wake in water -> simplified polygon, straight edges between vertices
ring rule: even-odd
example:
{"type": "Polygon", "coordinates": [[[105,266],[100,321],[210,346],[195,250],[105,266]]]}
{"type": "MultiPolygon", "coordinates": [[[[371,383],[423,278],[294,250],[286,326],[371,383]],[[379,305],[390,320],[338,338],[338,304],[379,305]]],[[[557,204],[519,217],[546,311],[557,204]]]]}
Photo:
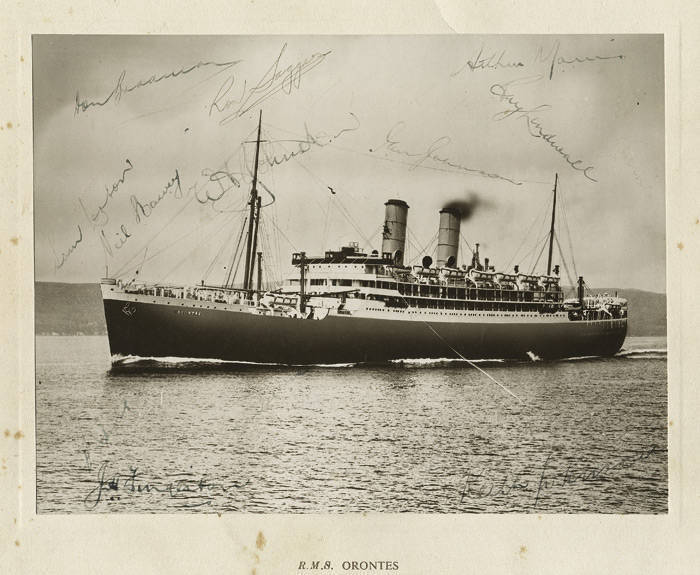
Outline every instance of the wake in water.
{"type": "MultiPolygon", "coordinates": [[[[430,368],[467,366],[471,363],[490,365],[519,364],[525,360],[488,359],[438,358],[413,358],[397,359],[379,363],[367,363],[357,362],[326,364],[291,364],[236,361],[208,358],[158,357],[123,356],[115,355],[111,358],[113,368],[127,367],[144,368],[187,368],[225,366],[230,366],[272,368],[304,367],[309,368],[340,368],[363,367],[382,365],[410,368],[430,368]]],[[[663,348],[651,348],[649,349],[635,349],[627,350],[623,349],[611,358],[605,358],[598,356],[579,356],[566,358],[559,360],[563,362],[608,359],[642,359],[655,360],[667,358],[667,350],[663,348]]],[[[543,361],[532,352],[528,352],[529,359],[525,363],[535,362],[539,363],[543,361]]]]}
{"type": "Polygon", "coordinates": [[[306,365],[298,364],[288,364],[269,362],[253,362],[238,360],[227,360],[212,358],[188,358],[171,356],[161,357],[146,357],[130,355],[129,356],[111,355],[112,367],[134,366],[141,367],[146,367],[151,366],[156,367],[160,366],[165,367],[193,367],[198,365],[215,366],[230,366],[289,367],[327,367],[334,368],[355,366],[355,363],[319,364],[306,365]]]}
{"type": "Polygon", "coordinates": [[[633,349],[627,350],[623,349],[614,356],[629,359],[667,359],[667,348],[650,348],[648,349],[633,349]]]}
{"type": "Polygon", "coordinates": [[[395,365],[403,367],[438,367],[458,365],[462,364],[469,365],[469,363],[490,364],[502,364],[507,361],[503,359],[476,359],[446,358],[411,358],[390,360],[389,363],[395,365]]]}

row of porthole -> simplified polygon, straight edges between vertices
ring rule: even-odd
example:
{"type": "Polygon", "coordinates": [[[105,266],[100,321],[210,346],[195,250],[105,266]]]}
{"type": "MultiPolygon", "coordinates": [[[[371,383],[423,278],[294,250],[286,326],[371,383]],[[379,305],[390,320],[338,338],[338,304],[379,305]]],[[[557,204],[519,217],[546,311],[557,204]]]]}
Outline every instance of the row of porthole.
{"type": "MultiPolygon", "coordinates": [[[[468,315],[472,316],[505,317],[523,317],[512,314],[491,314],[487,313],[485,314],[481,313],[475,314],[466,314],[437,312],[426,312],[410,311],[407,313],[412,314],[420,313],[429,314],[452,315],[468,315]]],[[[369,311],[386,311],[386,308],[365,308],[369,311]]],[[[541,315],[535,312],[536,313],[526,313],[523,315],[531,316],[535,317],[541,315]]],[[[405,310],[389,310],[395,312],[405,313],[405,310]]]]}
{"type": "MultiPolygon", "coordinates": [[[[213,307],[215,310],[216,308],[216,306],[206,306],[206,309],[209,309],[213,307]]],[[[134,301],[138,303],[139,301],[139,300],[135,298],[134,301]]],[[[198,307],[205,308],[205,306],[203,305],[201,305],[198,307]]],[[[153,300],[153,303],[159,303],[155,300],[153,300]]],[[[183,306],[186,304],[182,303],[179,305],[183,306]]],[[[170,302],[166,302],[167,305],[170,305],[170,302]]]]}

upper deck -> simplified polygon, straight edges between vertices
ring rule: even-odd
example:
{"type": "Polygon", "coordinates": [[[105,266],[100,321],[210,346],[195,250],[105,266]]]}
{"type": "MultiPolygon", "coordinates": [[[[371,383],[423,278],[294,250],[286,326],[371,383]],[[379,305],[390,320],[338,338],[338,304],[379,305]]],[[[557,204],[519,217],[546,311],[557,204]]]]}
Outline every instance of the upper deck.
{"type": "MultiPolygon", "coordinates": [[[[310,297],[315,295],[334,296],[347,300],[367,300],[389,308],[418,308],[532,313],[551,314],[564,311],[575,312],[575,305],[564,306],[564,296],[558,275],[540,276],[518,273],[509,274],[495,271],[492,266],[484,266],[476,259],[473,266],[458,268],[396,265],[389,254],[364,254],[355,243],[335,251],[327,251],[324,256],[293,255],[292,263],[298,267],[304,266],[304,273],[289,279],[288,289],[305,293],[310,297]],[[303,290],[301,285],[303,275],[303,290]]],[[[608,298],[605,302],[585,300],[582,307],[589,309],[585,317],[626,318],[626,301],[619,298],[608,298]]],[[[569,313],[570,319],[580,319],[583,314],[569,313]]]]}

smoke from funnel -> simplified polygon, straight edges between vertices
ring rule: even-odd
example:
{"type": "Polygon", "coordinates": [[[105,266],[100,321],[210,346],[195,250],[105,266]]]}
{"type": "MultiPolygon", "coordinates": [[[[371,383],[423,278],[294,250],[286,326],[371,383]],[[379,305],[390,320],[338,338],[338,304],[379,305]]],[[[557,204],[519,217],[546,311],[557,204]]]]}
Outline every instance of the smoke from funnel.
{"type": "Polygon", "coordinates": [[[477,194],[470,192],[465,199],[456,199],[444,204],[443,209],[453,210],[459,213],[459,217],[462,222],[470,219],[476,210],[480,207],[487,204],[487,202],[481,199],[477,194]]]}

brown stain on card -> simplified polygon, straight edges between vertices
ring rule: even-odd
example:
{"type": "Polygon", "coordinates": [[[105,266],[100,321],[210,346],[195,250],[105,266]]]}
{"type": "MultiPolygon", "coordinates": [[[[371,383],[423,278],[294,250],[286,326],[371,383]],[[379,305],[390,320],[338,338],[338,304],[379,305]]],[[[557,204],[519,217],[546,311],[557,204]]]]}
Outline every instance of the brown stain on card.
{"type": "Polygon", "coordinates": [[[264,548],[266,544],[266,539],[263,534],[260,530],[256,539],[256,546],[258,550],[262,551],[264,548]]]}
{"type": "Polygon", "coordinates": [[[23,431],[19,430],[14,434],[14,438],[18,440],[24,437],[23,431]]]}
{"type": "Polygon", "coordinates": [[[525,545],[521,545],[520,547],[519,554],[520,558],[523,559],[525,558],[525,554],[527,553],[527,548],[525,545]]]}
{"type": "Polygon", "coordinates": [[[677,244],[677,248],[682,251],[684,248],[684,244],[682,242],[678,242],[677,244]]]}
{"type": "Polygon", "coordinates": [[[11,434],[11,433],[9,429],[5,429],[4,434],[5,437],[9,437],[11,434]]]}
{"type": "Polygon", "coordinates": [[[15,236],[10,238],[10,242],[14,245],[18,245],[19,241],[19,237],[15,236]]]}

